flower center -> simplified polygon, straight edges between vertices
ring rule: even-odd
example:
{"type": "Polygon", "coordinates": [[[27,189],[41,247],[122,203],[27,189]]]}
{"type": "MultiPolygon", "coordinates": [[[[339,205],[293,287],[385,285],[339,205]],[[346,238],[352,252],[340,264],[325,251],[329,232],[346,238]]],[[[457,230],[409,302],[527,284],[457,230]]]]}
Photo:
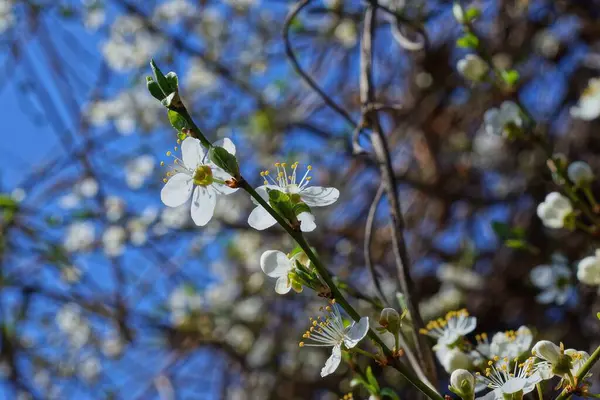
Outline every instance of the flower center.
{"type": "Polygon", "coordinates": [[[213,183],[213,176],[212,171],[210,167],[206,165],[202,165],[197,167],[193,175],[193,180],[195,185],[202,186],[207,186],[213,183]]]}
{"type": "MultiPolygon", "coordinates": [[[[276,169],[276,176],[271,176],[269,170],[261,171],[260,175],[263,177],[265,186],[271,184],[279,187],[285,193],[294,195],[300,193],[310,182],[311,178],[309,175],[313,166],[307,165],[305,174],[301,179],[297,174],[298,162],[293,162],[289,171],[286,163],[280,163],[278,162],[274,164],[276,169]]],[[[299,202],[299,196],[296,200],[295,202],[299,202]]]]}

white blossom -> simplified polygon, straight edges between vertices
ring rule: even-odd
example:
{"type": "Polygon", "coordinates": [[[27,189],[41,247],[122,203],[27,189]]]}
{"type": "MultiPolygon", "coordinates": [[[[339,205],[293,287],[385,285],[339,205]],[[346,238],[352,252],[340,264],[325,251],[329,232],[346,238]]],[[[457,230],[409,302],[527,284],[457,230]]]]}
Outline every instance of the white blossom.
{"type": "Polygon", "coordinates": [[[169,0],[160,4],[155,8],[153,16],[154,22],[172,24],[179,22],[182,18],[186,18],[194,15],[197,11],[193,4],[185,0],[169,0]]]}
{"type": "Polygon", "coordinates": [[[454,392],[457,393],[463,394],[462,398],[472,398],[473,394],[475,391],[475,377],[468,371],[464,369],[458,369],[453,371],[450,378],[450,385],[454,392]]]}
{"type": "Polygon", "coordinates": [[[61,279],[65,282],[69,284],[74,284],[79,282],[81,278],[82,274],[82,272],[80,269],[73,265],[68,265],[61,268],[61,279]]]}
{"type": "Polygon", "coordinates": [[[446,372],[451,373],[458,369],[470,369],[472,366],[472,361],[470,355],[456,347],[452,348],[443,343],[439,343],[433,347],[438,360],[446,372]]]}
{"type": "Polygon", "coordinates": [[[170,295],[168,302],[171,320],[174,325],[180,325],[186,323],[192,315],[202,309],[204,303],[203,299],[192,286],[184,284],[175,289],[170,295]]]}
{"type": "Polygon", "coordinates": [[[492,108],[486,111],[484,115],[484,123],[486,131],[490,134],[499,136],[510,137],[511,133],[516,129],[521,129],[523,126],[523,120],[520,107],[515,103],[511,101],[504,101],[499,108],[492,108]]]}
{"type": "Polygon", "coordinates": [[[437,339],[437,344],[453,345],[464,336],[472,332],[476,327],[476,318],[469,315],[468,311],[465,309],[454,311],[448,312],[444,319],[433,320],[428,323],[426,327],[420,330],[420,333],[437,339]]]}
{"type": "MultiPolygon", "coordinates": [[[[225,182],[231,179],[230,175],[207,159],[205,152],[198,139],[187,137],[181,145],[182,159],[175,158],[174,172],[168,173],[170,177],[161,191],[161,201],[169,207],[177,207],[182,205],[192,196],[191,215],[196,225],[203,226],[207,224],[213,216],[218,196],[234,193],[238,189],[228,187],[225,182]]],[[[222,147],[234,156],[236,151],[234,144],[228,138],[219,141],[214,145],[222,147]]]]}
{"type": "Polygon", "coordinates": [[[506,358],[494,362],[491,361],[484,374],[478,376],[479,380],[493,390],[486,395],[478,398],[488,400],[503,400],[507,398],[521,398],[523,394],[529,393],[535,389],[535,385],[542,379],[534,367],[534,359],[530,358],[521,364],[516,360],[511,360],[515,363],[513,368],[510,367],[510,359],[506,358]]]}
{"type": "Polygon", "coordinates": [[[11,27],[12,27],[16,20],[13,8],[14,6],[14,0],[0,0],[0,35],[6,31],[11,27]]]}
{"type": "Polygon", "coordinates": [[[573,289],[571,282],[571,278],[572,274],[565,257],[557,254],[552,256],[552,263],[549,265],[540,265],[535,267],[530,273],[530,277],[533,284],[543,291],[535,297],[539,303],[546,304],[555,303],[562,306],[567,300],[573,289]]]}
{"type": "Polygon", "coordinates": [[[579,262],[577,268],[577,277],[579,281],[587,285],[596,286],[600,285],[600,249],[598,249],[593,256],[586,257],[579,262]]]}
{"type": "Polygon", "coordinates": [[[114,225],[107,228],[104,232],[102,238],[103,245],[105,254],[110,257],[116,257],[124,253],[125,247],[125,243],[127,238],[127,234],[125,230],[122,226],[114,225]]]}
{"type": "MultiPolygon", "coordinates": [[[[278,175],[274,178],[271,177],[268,170],[260,173],[265,178],[264,185],[257,188],[257,192],[266,202],[269,199],[267,189],[280,191],[290,195],[292,202],[297,203],[303,202],[310,207],[322,207],[335,203],[339,197],[339,192],[336,188],[315,186],[308,187],[311,179],[309,174],[313,167],[309,165],[302,179],[297,180],[297,168],[299,164],[297,162],[291,165],[291,172],[288,174],[286,163],[275,163],[278,175]]],[[[262,206],[257,205],[251,213],[248,219],[249,225],[258,230],[264,230],[276,224],[276,220],[262,206]]],[[[300,223],[300,227],[303,232],[309,232],[317,228],[312,213],[307,212],[303,212],[296,216],[300,223]]]]}
{"type": "Polygon", "coordinates": [[[94,224],[89,221],[79,221],[73,223],[67,227],[66,234],[63,243],[64,248],[68,252],[87,251],[91,250],[95,237],[95,231],[94,224]]]}
{"type": "Polygon", "coordinates": [[[125,212],[126,206],[125,201],[121,198],[117,196],[109,196],[104,200],[104,205],[107,219],[111,222],[115,222],[122,218],[125,212]]]}
{"type": "Polygon", "coordinates": [[[103,339],[102,344],[102,352],[108,357],[112,358],[116,358],[120,356],[123,352],[125,345],[125,341],[121,335],[117,332],[113,331],[108,336],[103,339]]]}
{"type": "Polygon", "coordinates": [[[556,229],[565,227],[565,220],[573,211],[572,204],[568,198],[557,192],[552,192],[546,196],[544,202],[540,203],[537,208],[537,214],[538,216],[546,227],[556,229]]]}
{"type": "Polygon", "coordinates": [[[79,373],[83,379],[89,382],[94,382],[98,377],[102,369],[100,362],[97,358],[93,357],[87,357],[79,366],[79,373]]]}
{"type": "Polygon", "coordinates": [[[570,112],[573,117],[589,121],[596,119],[600,114],[600,78],[593,78],[589,80],[587,88],[583,92],[580,97],[577,106],[571,107],[570,112]]]}
{"type": "Polygon", "coordinates": [[[83,317],[81,313],[81,309],[76,303],[67,303],[58,311],[55,318],[58,326],[62,332],[66,334],[71,345],[75,348],[80,348],[85,345],[88,341],[91,333],[91,329],[87,321],[83,317]]]}
{"type": "Polygon", "coordinates": [[[483,79],[489,71],[489,67],[487,63],[479,56],[475,54],[467,54],[465,57],[458,61],[457,65],[457,69],[460,74],[467,79],[473,81],[479,81],[483,79]]]}
{"type": "Polygon", "coordinates": [[[100,1],[96,0],[86,0],[84,3],[84,13],[83,17],[84,25],[89,31],[96,31],[105,21],[106,17],[106,13],[105,9],[103,5],[100,1]]]}
{"type": "Polygon", "coordinates": [[[367,334],[369,330],[369,321],[368,317],[362,317],[358,323],[354,322],[349,326],[345,328],[342,317],[336,305],[325,307],[328,315],[324,318],[310,319],[316,322],[313,330],[307,330],[303,336],[306,339],[311,339],[313,343],[300,342],[300,346],[332,347],[332,352],[321,371],[321,377],[327,376],[334,372],[340,364],[341,360],[342,344],[348,349],[355,347],[367,334]]]}
{"type": "Polygon", "coordinates": [[[75,186],[75,192],[81,196],[86,198],[90,198],[94,197],[98,193],[99,187],[98,182],[94,178],[90,177],[86,177],[80,182],[75,186]]]}
{"type": "Polygon", "coordinates": [[[141,155],[128,162],[125,167],[126,184],[132,189],[140,189],[148,177],[150,177],[154,169],[155,164],[155,160],[153,156],[147,154],[141,155]]]}
{"type": "Polygon", "coordinates": [[[189,62],[189,66],[184,79],[186,89],[192,92],[200,90],[203,91],[208,91],[216,87],[218,82],[218,78],[211,70],[207,68],[204,61],[200,58],[192,58],[189,62]]]}
{"type": "Polygon", "coordinates": [[[536,369],[543,379],[549,379],[556,375],[564,380],[570,380],[570,376],[576,376],[579,372],[590,356],[587,352],[573,349],[564,349],[562,342],[560,347],[549,341],[543,340],[536,343],[532,350],[532,354],[542,360],[535,364],[536,369]]]}
{"type": "Polygon", "coordinates": [[[575,161],[568,166],[567,173],[568,177],[575,185],[580,186],[584,186],[590,184],[594,179],[594,174],[590,166],[586,162],[580,161],[575,161]]]}
{"type": "Polygon", "coordinates": [[[292,288],[292,282],[290,279],[290,274],[296,267],[295,263],[301,260],[305,253],[299,252],[290,257],[289,257],[283,252],[275,250],[268,250],[261,255],[260,262],[261,268],[266,275],[272,278],[277,278],[275,286],[275,291],[279,294],[287,294],[292,288]]]}
{"type": "Polygon", "coordinates": [[[356,24],[355,22],[349,19],[342,19],[335,28],[334,33],[335,38],[346,48],[352,48],[356,45],[358,38],[358,34],[356,24]]]}

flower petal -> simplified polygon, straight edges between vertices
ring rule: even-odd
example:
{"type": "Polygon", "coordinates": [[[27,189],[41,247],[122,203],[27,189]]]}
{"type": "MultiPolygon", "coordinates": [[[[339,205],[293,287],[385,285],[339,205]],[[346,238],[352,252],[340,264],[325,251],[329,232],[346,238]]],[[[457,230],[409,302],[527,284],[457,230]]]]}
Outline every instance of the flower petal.
{"type": "Polygon", "coordinates": [[[212,144],[216,146],[222,147],[228,152],[233,155],[237,154],[236,153],[236,148],[233,142],[228,138],[224,138],[217,141],[212,144]]]}
{"type": "Polygon", "coordinates": [[[291,262],[288,258],[285,253],[277,250],[269,250],[264,252],[261,256],[260,260],[260,264],[261,268],[266,275],[270,277],[278,277],[287,276],[288,272],[294,267],[291,262]]]}
{"type": "Polygon", "coordinates": [[[210,187],[197,186],[193,195],[191,207],[191,216],[196,225],[203,226],[209,222],[213,215],[216,203],[216,199],[217,193],[210,187]]]}
{"type": "Polygon", "coordinates": [[[276,282],[275,289],[276,293],[280,294],[281,295],[288,293],[291,289],[291,284],[287,276],[287,275],[278,278],[276,282]]]}
{"type": "Polygon", "coordinates": [[[182,159],[184,164],[186,168],[191,169],[195,169],[201,163],[204,158],[205,153],[201,145],[199,140],[191,137],[187,137],[181,144],[182,159]]]}
{"type": "MultiPolygon", "coordinates": [[[[231,194],[237,191],[239,188],[231,188],[228,186],[218,183],[213,183],[213,188],[219,193],[225,195],[231,194]]],[[[213,177],[223,181],[231,180],[232,176],[220,168],[216,167],[217,168],[212,168],[213,177]]]]}
{"type": "Polygon", "coordinates": [[[344,338],[344,342],[347,348],[353,348],[365,337],[369,330],[369,321],[368,317],[362,317],[358,323],[354,323],[346,334],[344,338]]]}
{"type": "Polygon", "coordinates": [[[316,227],[315,220],[315,218],[313,214],[308,212],[303,212],[298,215],[297,216],[298,221],[302,224],[300,225],[302,232],[309,232],[313,231],[316,227]]]}
{"type": "Polygon", "coordinates": [[[275,225],[277,221],[261,206],[256,206],[250,214],[248,218],[249,225],[255,229],[259,230],[263,230],[275,225]]]}
{"type": "Polygon", "coordinates": [[[329,357],[321,371],[321,377],[327,376],[331,374],[336,370],[339,365],[341,361],[341,348],[340,344],[333,347],[331,356],[329,357]]]}
{"type": "Polygon", "coordinates": [[[319,207],[331,205],[337,201],[339,197],[339,193],[338,189],[331,187],[310,186],[304,189],[299,193],[302,199],[308,206],[313,207],[319,207]]]}
{"type": "Polygon", "coordinates": [[[178,173],[170,178],[162,189],[161,192],[161,200],[167,207],[177,207],[185,203],[189,198],[192,192],[193,186],[192,176],[183,173],[178,173]]]}
{"type": "MultiPolygon", "coordinates": [[[[255,190],[260,197],[264,200],[268,202],[269,198],[268,194],[267,189],[280,190],[282,189],[277,186],[273,185],[264,185],[256,188],[255,190]]],[[[254,198],[251,198],[252,202],[256,205],[258,205],[258,204],[254,198]]]]}

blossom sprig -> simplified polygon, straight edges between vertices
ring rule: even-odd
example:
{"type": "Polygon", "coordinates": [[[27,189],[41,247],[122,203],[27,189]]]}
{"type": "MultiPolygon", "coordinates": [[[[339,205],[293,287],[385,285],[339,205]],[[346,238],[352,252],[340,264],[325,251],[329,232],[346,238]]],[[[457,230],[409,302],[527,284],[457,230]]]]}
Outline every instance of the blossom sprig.
{"type": "Polygon", "coordinates": [[[263,253],[260,259],[261,268],[266,275],[273,278],[277,278],[275,290],[278,294],[286,294],[292,289],[298,293],[302,292],[303,287],[307,287],[318,293],[322,297],[331,297],[331,290],[314,269],[305,253],[301,249],[296,248],[289,255],[277,250],[268,250],[263,253]]]}
{"type": "Polygon", "coordinates": [[[437,339],[437,343],[451,346],[455,344],[464,336],[474,331],[476,327],[476,318],[469,315],[468,311],[464,309],[448,312],[444,318],[440,318],[429,322],[426,327],[421,329],[420,333],[437,339]]]}
{"type": "Polygon", "coordinates": [[[483,374],[477,372],[477,379],[493,391],[483,398],[487,400],[521,399],[526,394],[534,390],[536,384],[542,380],[535,368],[534,358],[529,358],[520,364],[517,358],[510,360],[508,357],[502,358],[495,356],[492,360],[488,361],[488,365],[483,374]]]}
{"type": "Polygon", "coordinates": [[[312,342],[299,341],[299,346],[328,347],[332,347],[332,352],[321,372],[321,378],[333,373],[338,367],[341,362],[342,356],[342,347],[348,350],[354,348],[367,334],[369,330],[369,317],[362,317],[359,322],[354,322],[349,326],[345,327],[343,319],[337,306],[334,300],[329,305],[320,309],[326,313],[325,317],[310,318],[311,325],[308,330],[304,333],[303,338],[312,342]]]}

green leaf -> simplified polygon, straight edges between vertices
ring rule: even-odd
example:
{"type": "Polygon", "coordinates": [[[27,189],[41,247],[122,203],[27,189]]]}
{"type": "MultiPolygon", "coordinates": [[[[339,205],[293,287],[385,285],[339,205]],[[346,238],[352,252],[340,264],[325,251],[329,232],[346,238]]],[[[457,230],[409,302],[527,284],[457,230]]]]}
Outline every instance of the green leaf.
{"type": "Polygon", "coordinates": [[[368,366],[366,370],[366,375],[370,386],[374,388],[376,392],[379,392],[379,385],[377,381],[372,372],[371,366],[368,366]]]}
{"type": "Polygon", "coordinates": [[[470,7],[466,10],[465,15],[465,20],[471,22],[478,18],[481,14],[481,10],[479,8],[475,7],[470,7]]]}
{"type": "Polygon", "coordinates": [[[165,76],[167,80],[169,83],[170,88],[174,91],[178,91],[178,77],[176,73],[172,71],[165,76]]]}
{"type": "Polygon", "coordinates": [[[168,117],[170,122],[174,129],[175,129],[180,132],[183,129],[187,128],[187,123],[186,121],[180,114],[173,110],[168,110],[168,117]]]}
{"type": "Polygon", "coordinates": [[[467,32],[467,33],[456,41],[458,47],[465,48],[474,49],[478,47],[479,43],[479,39],[473,34],[469,32],[467,32]]]}
{"type": "Polygon", "coordinates": [[[239,176],[239,166],[236,157],[227,151],[225,148],[217,146],[212,146],[209,151],[209,157],[212,162],[219,167],[234,177],[239,176]]]}
{"type": "Polygon", "coordinates": [[[493,230],[500,239],[506,239],[510,238],[511,234],[511,230],[509,226],[507,224],[500,222],[496,221],[492,221],[492,228],[493,230]]]}
{"type": "Polygon", "coordinates": [[[597,317],[600,321],[600,312],[597,313],[597,317]]]}
{"type": "Polygon", "coordinates": [[[507,247],[515,249],[523,249],[527,248],[526,242],[520,239],[509,239],[504,242],[504,243],[507,247]]]}
{"type": "Polygon", "coordinates": [[[171,86],[169,79],[165,76],[156,64],[153,59],[150,62],[151,68],[153,72],[155,81],[157,82],[159,86],[165,94],[165,95],[170,94],[174,91],[171,86]]]}
{"type": "Polygon", "coordinates": [[[502,71],[502,77],[505,82],[508,86],[512,86],[516,84],[518,81],[520,77],[519,73],[515,70],[514,69],[512,70],[508,70],[502,71]]]}
{"type": "Polygon", "coordinates": [[[269,197],[269,203],[273,208],[277,212],[289,221],[293,223],[297,223],[296,216],[294,212],[293,205],[288,195],[278,190],[272,189],[267,189],[269,197]]]}
{"type": "Polygon", "coordinates": [[[146,79],[147,88],[151,95],[155,98],[160,101],[166,97],[165,93],[162,90],[158,84],[152,77],[148,76],[146,79]]]}
{"type": "Polygon", "coordinates": [[[18,208],[18,203],[8,194],[0,194],[0,208],[14,209],[18,208]]]}
{"type": "Polygon", "coordinates": [[[295,215],[297,216],[302,213],[305,212],[311,213],[311,209],[310,208],[306,203],[302,202],[298,203],[295,203],[293,207],[295,215]]]}
{"type": "Polygon", "coordinates": [[[394,400],[400,400],[400,397],[390,388],[384,388],[378,393],[382,396],[380,397],[386,397],[386,396],[394,400]]]}

